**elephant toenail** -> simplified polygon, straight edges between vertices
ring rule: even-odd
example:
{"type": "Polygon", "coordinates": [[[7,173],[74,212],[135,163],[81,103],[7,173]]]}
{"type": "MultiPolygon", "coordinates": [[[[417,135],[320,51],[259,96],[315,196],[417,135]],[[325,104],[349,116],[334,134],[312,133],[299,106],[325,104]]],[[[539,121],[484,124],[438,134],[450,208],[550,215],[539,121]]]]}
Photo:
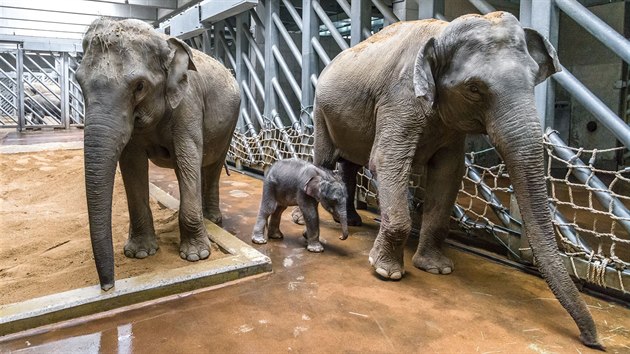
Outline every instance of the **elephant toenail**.
{"type": "Polygon", "coordinates": [[[374,262],[372,257],[370,257],[368,258],[370,265],[374,265],[374,262]]]}
{"type": "Polygon", "coordinates": [[[200,257],[201,259],[205,259],[209,257],[210,253],[208,250],[202,250],[200,253],[200,257]]]}
{"type": "Polygon", "coordinates": [[[451,267],[444,267],[446,268],[442,269],[442,274],[450,274],[452,271],[451,267]]]}
{"type": "Polygon", "coordinates": [[[384,278],[388,278],[389,276],[388,272],[385,269],[381,268],[376,268],[375,270],[377,274],[384,278]]]}
{"type": "Polygon", "coordinates": [[[142,259],[147,257],[148,255],[147,251],[143,250],[140,250],[142,251],[138,251],[135,255],[135,258],[142,259]]]}
{"type": "Polygon", "coordinates": [[[150,249],[149,251],[149,255],[154,255],[156,253],[157,249],[150,249]]]}
{"type": "Polygon", "coordinates": [[[397,280],[401,279],[402,277],[402,273],[400,272],[393,272],[390,277],[390,279],[397,280]]]}
{"type": "Polygon", "coordinates": [[[187,257],[185,253],[184,252],[180,252],[180,257],[185,260],[187,259],[187,257]]]}
{"type": "Polygon", "coordinates": [[[440,271],[436,268],[430,268],[425,270],[428,271],[426,272],[433,274],[440,274],[440,271]]]}
{"type": "Polygon", "coordinates": [[[124,253],[126,257],[130,258],[134,258],[134,255],[132,251],[130,250],[125,250],[124,253]]]}
{"type": "Polygon", "coordinates": [[[191,254],[189,255],[188,255],[186,259],[189,261],[198,261],[200,259],[198,254],[191,254]]]}

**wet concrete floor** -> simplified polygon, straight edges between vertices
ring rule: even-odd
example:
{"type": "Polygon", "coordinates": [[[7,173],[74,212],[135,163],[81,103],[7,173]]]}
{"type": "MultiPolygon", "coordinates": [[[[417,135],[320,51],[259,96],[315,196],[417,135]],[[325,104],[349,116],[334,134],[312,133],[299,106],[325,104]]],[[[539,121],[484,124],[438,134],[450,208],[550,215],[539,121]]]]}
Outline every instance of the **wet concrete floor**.
{"type": "MultiPolygon", "coordinates": [[[[100,352],[107,353],[272,353],[284,352],[407,353],[581,353],[594,352],[580,344],[575,324],[553,296],[542,279],[470,254],[451,249],[445,251],[455,261],[455,272],[446,276],[432,275],[414,268],[410,260],[418,240],[410,238],[405,256],[406,275],[400,282],[382,281],[372,271],[366,259],[378,229],[374,213],[360,211],[365,223],[364,227],[351,227],[349,240],[339,241],[340,228],[327,213],[321,211],[321,231],[326,252],[315,254],[306,251],[301,227],[292,223],[287,209],[281,225],[285,240],[270,240],[268,244],[254,247],[272,258],[274,273],[215,289],[199,292],[144,306],[65,323],[43,331],[0,339],[0,352],[52,353],[100,352]]],[[[222,175],[221,196],[224,228],[248,243],[259,206],[262,182],[234,171],[230,176],[222,175]]],[[[602,340],[611,353],[630,353],[630,309],[583,294],[593,314],[602,340]]],[[[152,182],[177,196],[177,184],[172,173],[152,168],[152,182]]]]}

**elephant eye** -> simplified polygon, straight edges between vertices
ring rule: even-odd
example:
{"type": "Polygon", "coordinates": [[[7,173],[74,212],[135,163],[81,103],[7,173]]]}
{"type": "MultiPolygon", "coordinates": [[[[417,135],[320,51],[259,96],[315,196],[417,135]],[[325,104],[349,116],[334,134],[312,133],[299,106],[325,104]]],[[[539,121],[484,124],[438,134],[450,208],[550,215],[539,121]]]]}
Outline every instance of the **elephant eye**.
{"type": "Polygon", "coordinates": [[[475,93],[479,93],[479,87],[473,84],[472,85],[468,85],[470,86],[468,87],[471,92],[475,93]]]}
{"type": "Polygon", "coordinates": [[[141,81],[137,84],[136,88],[136,92],[140,92],[142,91],[144,87],[144,83],[141,81]]]}

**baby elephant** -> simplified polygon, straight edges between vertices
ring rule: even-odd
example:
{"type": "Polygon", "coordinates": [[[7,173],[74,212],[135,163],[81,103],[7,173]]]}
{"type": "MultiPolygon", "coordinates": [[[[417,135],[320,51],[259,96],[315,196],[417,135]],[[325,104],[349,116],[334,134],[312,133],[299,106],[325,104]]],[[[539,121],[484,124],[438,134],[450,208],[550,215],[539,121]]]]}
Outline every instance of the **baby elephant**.
{"type": "Polygon", "coordinates": [[[307,241],[307,250],[313,252],[323,252],[323,247],[319,241],[319,228],[318,203],[340,221],[342,228],[342,235],[340,239],[345,240],[348,236],[346,206],[347,192],[341,180],[331,172],[315,166],[308,162],[297,159],[286,159],[277,162],[266,172],[260,209],[253,232],[252,243],[262,244],[266,243],[265,228],[267,224],[267,219],[271,216],[268,227],[267,234],[269,238],[279,239],[283,238],[279,225],[282,213],[289,206],[299,206],[303,214],[306,226],[305,237],[307,241]]]}

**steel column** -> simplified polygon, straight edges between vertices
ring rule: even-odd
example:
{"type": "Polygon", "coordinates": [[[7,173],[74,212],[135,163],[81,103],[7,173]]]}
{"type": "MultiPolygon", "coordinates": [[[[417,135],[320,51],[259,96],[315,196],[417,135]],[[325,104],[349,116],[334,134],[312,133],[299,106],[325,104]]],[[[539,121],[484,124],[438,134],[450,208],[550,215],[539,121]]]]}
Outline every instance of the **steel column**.
{"type": "MultiPolygon", "coordinates": [[[[249,77],[247,74],[247,68],[244,59],[248,52],[249,46],[244,35],[245,30],[248,30],[249,26],[249,13],[245,12],[236,16],[235,39],[234,37],[236,48],[236,66],[235,70],[236,78],[239,83],[249,77]]],[[[242,115],[239,120],[239,128],[242,128],[246,124],[242,115]]],[[[241,98],[241,111],[247,106],[247,102],[241,98]]],[[[241,86],[241,97],[243,94],[241,86]]]]}
{"type": "Polygon", "coordinates": [[[423,0],[418,2],[418,19],[424,19],[437,18],[438,15],[443,15],[445,8],[444,4],[444,0],[423,0]]]}
{"type": "Polygon", "coordinates": [[[302,67],[301,88],[302,92],[301,99],[301,115],[300,119],[303,124],[312,126],[313,122],[310,114],[312,110],[315,89],[311,79],[312,76],[317,75],[318,71],[318,67],[317,56],[315,52],[312,40],[319,38],[319,22],[312,6],[312,0],[302,0],[302,67]]]}
{"type": "MultiPolygon", "coordinates": [[[[552,45],[557,48],[558,40],[558,29],[559,15],[557,10],[551,1],[531,1],[530,11],[524,10],[525,5],[521,5],[520,9],[527,15],[529,14],[531,22],[531,27],[536,30],[542,35],[548,38],[552,45]]],[[[555,99],[554,83],[550,80],[546,80],[535,87],[536,108],[540,118],[542,127],[553,127],[555,99]]]]}
{"type": "Polygon", "coordinates": [[[278,32],[273,20],[273,14],[279,12],[279,0],[265,0],[264,8],[265,12],[264,20],[265,30],[265,46],[264,50],[265,68],[265,98],[264,115],[268,120],[273,121],[273,116],[272,111],[275,111],[277,107],[277,97],[274,91],[272,79],[277,77],[277,64],[274,58],[273,49],[274,46],[278,46],[278,32]]]}
{"type": "Polygon", "coordinates": [[[371,34],[371,13],[372,5],[371,0],[353,0],[351,6],[351,45],[353,46],[359,43],[368,37],[369,37],[368,33],[371,34]]]}
{"type": "Polygon", "coordinates": [[[70,126],[69,103],[69,82],[68,53],[64,52],[61,56],[61,66],[60,87],[60,98],[61,104],[60,109],[62,124],[67,130],[70,126]]]}
{"type": "Polygon", "coordinates": [[[22,131],[25,127],[24,97],[24,89],[23,66],[23,61],[24,51],[22,47],[18,46],[16,54],[16,77],[17,93],[18,97],[17,102],[18,126],[18,131],[22,131]]]}

